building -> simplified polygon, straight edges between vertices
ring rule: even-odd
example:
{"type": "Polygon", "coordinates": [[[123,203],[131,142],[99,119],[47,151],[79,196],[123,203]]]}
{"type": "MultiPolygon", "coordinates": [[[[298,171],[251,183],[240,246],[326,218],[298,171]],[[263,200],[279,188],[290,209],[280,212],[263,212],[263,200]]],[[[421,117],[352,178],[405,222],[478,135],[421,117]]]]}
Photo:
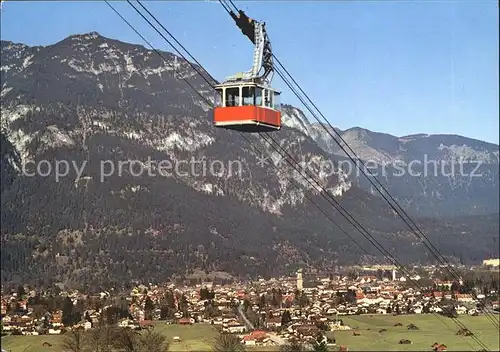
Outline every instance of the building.
{"type": "Polygon", "coordinates": [[[500,265],[500,258],[493,258],[489,259],[483,260],[483,266],[488,266],[499,267],[500,265]]]}

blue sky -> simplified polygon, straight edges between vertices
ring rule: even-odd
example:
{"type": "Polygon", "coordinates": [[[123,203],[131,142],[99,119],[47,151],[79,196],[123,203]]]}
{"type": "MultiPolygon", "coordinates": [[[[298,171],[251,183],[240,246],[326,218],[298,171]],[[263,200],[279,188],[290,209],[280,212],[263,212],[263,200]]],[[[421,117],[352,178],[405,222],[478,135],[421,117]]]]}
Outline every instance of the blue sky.
{"type": "MultiPolygon", "coordinates": [[[[499,142],[498,8],[496,0],[474,1],[235,1],[237,5],[253,18],[266,21],[274,52],[333,125],[343,129],[358,126],[399,136],[418,133],[445,133],[458,134],[495,143],[499,142]]],[[[150,1],[144,3],[214,77],[221,79],[236,72],[251,69],[252,45],[240,32],[218,2],[194,1],[150,1]]],[[[2,4],[1,39],[33,45],[50,45],[72,34],[96,31],[105,36],[128,42],[143,44],[140,38],[102,1],[70,2],[9,2],[2,4]]],[[[124,1],[112,1],[113,5],[158,49],[173,51],[124,1]]],[[[278,78],[273,84],[283,91],[282,101],[301,107],[300,103],[278,78]]]]}

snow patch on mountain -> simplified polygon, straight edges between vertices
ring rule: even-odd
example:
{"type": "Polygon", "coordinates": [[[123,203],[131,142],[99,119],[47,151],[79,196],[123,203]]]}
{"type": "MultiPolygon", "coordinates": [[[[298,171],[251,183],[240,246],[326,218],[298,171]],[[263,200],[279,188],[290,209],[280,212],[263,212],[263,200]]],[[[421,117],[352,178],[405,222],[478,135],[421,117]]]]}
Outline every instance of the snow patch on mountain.
{"type": "Polygon", "coordinates": [[[33,61],[34,55],[29,55],[29,56],[25,58],[22,65],[22,69],[26,69],[27,67],[33,63],[33,61]]]}
{"type": "Polygon", "coordinates": [[[0,92],[0,97],[2,97],[2,98],[7,95],[10,91],[12,91],[13,88],[11,87],[4,87],[6,88],[2,88],[2,90],[0,92]]]}
{"type": "Polygon", "coordinates": [[[442,143],[438,146],[438,150],[443,151],[448,161],[455,163],[468,162],[496,163],[498,163],[498,151],[492,153],[486,150],[477,150],[465,144],[461,145],[451,145],[447,146],[442,143]]]}
{"type": "Polygon", "coordinates": [[[1,112],[1,128],[9,142],[14,146],[22,161],[29,157],[28,145],[33,139],[35,135],[30,135],[19,129],[12,129],[11,126],[12,122],[22,119],[31,111],[33,111],[37,107],[30,105],[4,106],[2,103],[1,112]]]}
{"type": "Polygon", "coordinates": [[[187,151],[193,152],[201,147],[209,145],[215,141],[213,137],[207,134],[200,131],[192,131],[191,135],[186,134],[182,134],[176,131],[171,133],[165,137],[154,141],[152,144],[157,150],[162,151],[166,151],[173,150],[174,147],[182,150],[187,151]]]}
{"type": "Polygon", "coordinates": [[[59,130],[56,126],[50,126],[46,128],[48,133],[43,136],[41,141],[52,147],[68,146],[75,145],[75,141],[69,136],[69,134],[59,130]]]}
{"type": "Polygon", "coordinates": [[[282,124],[288,127],[296,129],[305,134],[311,137],[314,132],[309,121],[303,112],[299,109],[290,105],[284,104],[282,106],[282,124]]]}

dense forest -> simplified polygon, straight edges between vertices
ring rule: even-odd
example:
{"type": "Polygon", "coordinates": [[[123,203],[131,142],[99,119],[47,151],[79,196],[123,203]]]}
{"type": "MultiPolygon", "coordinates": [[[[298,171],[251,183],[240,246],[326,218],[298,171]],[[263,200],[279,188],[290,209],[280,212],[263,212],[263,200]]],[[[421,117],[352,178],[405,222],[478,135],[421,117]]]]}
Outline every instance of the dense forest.
{"type": "MultiPolygon", "coordinates": [[[[166,54],[171,62],[164,62],[143,47],[89,34],[69,37],[50,47],[31,47],[2,41],[2,61],[9,65],[10,70],[2,70],[1,192],[2,280],[50,285],[57,282],[78,286],[93,284],[109,285],[134,280],[147,282],[164,281],[173,276],[187,276],[198,271],[211,272],[218,271],[237,276],[267,276],[292,273],[299,267],[309,270],[327,270],[339,265],[377,263],[385,260],[332,206],[318,191],[284,163],[278,168],[258,166],[259,156],[277,156],[265,141],[254,135],[244,139],[238,133],[216,129],[212,126],[210,112],[205,103],[172,75],[173,54],[166,54]],[[216,174],[152,176],[147,172],[137,175],[129,168],[103,177],[102,166],[133,160],[142,161],[144,171],[158,171],[156,166],[145,164],[148,159],[169,161],[174,164],[191,158],[222,162],[239,161],[243,168],[237,176],[222,172],[216,174]],[[56,179],[53,170],[60,161],[67,161],[70,167],[64,176],[56,179]],[[40,165],[53,168],[46,174],[35,167],[40,165]]],[[[314,174],[319,184],[368,229],[370,233],[403,263],[433,262],[419,240],[415,238],[382,199],[349,178],[338,168],[325,176],[316,168],[314,174]]],[[[444,254],[454,262],[477,263],[488,255],[498,255],[498,215],[485,214],[449,219],[416,218],[421,227],[444,254]]],[[[339,158],[321,148],[313,138],[294,128],[285,128],[273,135],[295,160],[303,158],[338,163],[339,158]]],[[[195,76],[191,81],[208,99],[212,95],[203,80],[195,76]]],[[[192,77],[192,69],[181,59],[177,77],[192,77]]]]}

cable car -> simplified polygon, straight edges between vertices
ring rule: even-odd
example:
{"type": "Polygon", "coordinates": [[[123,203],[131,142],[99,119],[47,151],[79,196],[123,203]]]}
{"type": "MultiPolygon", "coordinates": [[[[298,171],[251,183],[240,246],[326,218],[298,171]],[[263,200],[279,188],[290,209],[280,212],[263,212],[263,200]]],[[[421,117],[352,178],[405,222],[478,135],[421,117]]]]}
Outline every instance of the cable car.
{"type": "Polygon", "coordinates": [[[214,110],[214,122],[215,126],[244,132],[269,132],[281,129],[281,113],[280,92],[268,86],[252,82],[233,83],[229,82],[215,86],[216,91],[221,95],[220,104],[214,110]]]}
{"type": "Polygon", "coordinates": [[[214,87],[217,95],[216,99],[217,105],[214,109],[214,126],[242,132],[269,132],[281,129],[281,111],[280,92],[270,86],[273,70],[272,54],[270,43],[265,30],[265,24],[246,17],[243,11],[239,11],[239,16],[232,16],[242,31],[255,44],[252,70],[234,75],[214,87]]]}

